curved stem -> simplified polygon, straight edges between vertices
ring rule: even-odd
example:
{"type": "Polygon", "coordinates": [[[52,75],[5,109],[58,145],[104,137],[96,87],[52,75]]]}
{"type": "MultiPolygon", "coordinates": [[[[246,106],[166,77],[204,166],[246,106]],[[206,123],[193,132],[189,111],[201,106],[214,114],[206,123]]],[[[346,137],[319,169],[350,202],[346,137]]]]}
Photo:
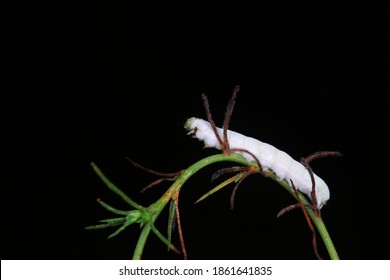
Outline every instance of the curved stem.
{"type": "Polygon", "coordinates": [[[139,238],[135,249],[133,255],[133,260],[139,260],[142,258],[142,254],[149,234],[151,230],[151,227],[149,223],[146,223],[142,230],[139,238]]]}
{"type": "MultiPolygon", "coordinates": [[[[171,186],[163,195],[159,200],[148,207],[149,211],[151,211],[152,222],[153,224],[159,215],[175,193],[179,192],[184,183],[193,175],[203,168],[214,163],[218,162],[227,161],[239,163],[245,165],[255,165],[249,162],[242,156],[236,154],[226,155],[220,154],[216,154],[203,159],[195,163],[186,169],[176,180],[171,186]]],[[[142,230],[135,249],[133,255],[133,259],[141,259],[143,250],[149,234],[151,230],[150,224],[146,224],[142,230]]]]}
{"type": "Polygon", "coordinates": [[[331,259],[334,260],[339,260],[339,257],[335,247],[323,221],[322,218],[315,215],[314,211],[310,209],[306,209],[311,219],[315,225],[323,241],[331,259]]]}
{"type": "MultiPolygon", "coordinates": [[[[243,156],[236,154],[225,155],[223,154],[217,154],[205,158],[195,163],[189,167],[181,174],[167,191],[163,195],[159,200],[148,207],[152,218],[151,221],[153,224],[167,204],[172,198],[173,195],[180,191],[181,188],[189,178],[203,168],[214,163],[221,162],[233,162],[248,166],[257,166],[256,164],[247,160],[243,156]]],[[[321,217],[316,216],[312,209],[307,209],[308,214],[315,225],[326,247],[331,259],[339,259],[337,252],[332,241],[324,223],[321,217]]],[[[133,255],[133,259],[141,259],[142,254],[146,241],[151,230],[151,226],[147,223],[142,230],[133,255]]],[[[289,193],[295,197],[295,195],[286,180],[279,180],[274,174],[270,173],[266,175],[274,180],[286,189],[289,193]]],[[[299,194],[303,204],[309,204],[306,198],[301,194],[299,194]]]]}
{"type": "MultiPolygon", "coordinates": [[[[306,208],[306,210],[315,226],[323,241],[330,257],[333,260],[339,260],[339,257],[335,247],[333,243],[329,233],[323,221],[322,217],[316,215],[312,208],[306,208]]],[[[289,185],[286,180],[280,181],[275,178],[271,177],[273,179],[279,183],[282,186],[296,199],[295,195],[293,191],[289,185]]],[[[310,205],[310,204],[306,198],[300,192],[299,195],[300,199],[304,205],[310,205]]]]}

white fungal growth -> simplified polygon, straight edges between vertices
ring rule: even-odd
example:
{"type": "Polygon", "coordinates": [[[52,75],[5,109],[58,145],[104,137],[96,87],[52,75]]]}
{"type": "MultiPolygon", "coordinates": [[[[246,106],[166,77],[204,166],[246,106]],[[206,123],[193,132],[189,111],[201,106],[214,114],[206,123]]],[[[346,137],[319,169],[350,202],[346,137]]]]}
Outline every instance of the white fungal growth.
{"type": "MultiPolygon", "coordinates": [[[[244,149],[256,156],[264,170],[270,169],[275,172],[276,176],[281,180],[285,180],[291,185],[290,180],[292,180],[297,189],[311,198],[312,184],[310,175],[306,168],[299,162],[295,160],[286,153],[269,144],[260,141],[251,137],[248,137],[233,131],[228,130],[227,133],[230,149],[236,149],[234,148],[244,149]]],[[[204,142],[206,147],[212,147],[218,149],[222,149],[215,135],[209,122],[198,118],[189,118],[184,127],[198,139],[204,142]]],[[[329,200],[330,194],[329,189],[325,182],[318,176],[314,174],[317,204],[319,210],[329,200]]],[[[249,153],[237,152],[250,161],[255,161],[249,153]]],[[[223,138],[223,130],[220,128],[216,128],[222,140],[223,138]]]]}

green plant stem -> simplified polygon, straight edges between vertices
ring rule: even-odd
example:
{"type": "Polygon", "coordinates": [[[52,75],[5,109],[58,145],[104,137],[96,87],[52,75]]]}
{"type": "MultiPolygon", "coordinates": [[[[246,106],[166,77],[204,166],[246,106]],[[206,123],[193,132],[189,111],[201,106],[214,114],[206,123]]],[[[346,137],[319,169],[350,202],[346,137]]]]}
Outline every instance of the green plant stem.
{"type": "MultiPolygon", "coordinates": [[[[179,192],[184,183],[193,175],[203,168],[214,163],[218,162],[227,161],[239,163],[245,165],[255,165],[249,162],[242,156],[236,154],[232,154],[228,156],[221,154],[216,154],[203,159],[195,163],[189,167],[181,174],[167,191],[163,195],[159,200],[148,207],[149,210],[155,213],[151,213],[152,219],[153,224],[166,205],[171,199],[173,195],[179,192]]],[[[149,234],[151,230],[151,226],[147,223],[142,230],[135,249],[133,255],[133,259],[141,259],[143,250],[149,234]]]]}
{"type": "MultiPolygon", "coordinates": [[[[206,166],[219,162],[233,162],[248,166],[256,166],[255,163],[247,161],[243,156],[236,154],[227,155],[221,154],[217,154],[205,158],[195,163],[189,167],[181,174],[167,191],[163,195],[159,200],[148,207],[152,218],[150,223],[154,223],[166,205],[172,198],[172,197],[178,193],[185,182],[193,175],[206,166]]],[[[315,225],[327,249],[331,259],[338,259],[338,255],[324,223],[320,216],[318,218],[312,210],[308,209],[307,211],[311,219],[315,225]]],[[[133,255],[133,259],[141,259],[144,248],[149,234],[152,228],[150,224],[146,223],[142,230],[133,255]]],[[[278,180],[274,174],[270,173],[266,175],[280,184],[295,198],[295,195],[286,180],[278,180]]],[[[300,198],[304,204],[309,204],[306,198],[300,194],[300,198]]]]}
{"type": "Polygon", "coordinates": [[[339,257],[335,247],[330,236],[324,223],[321,217],[317,217],[314,212],[313,210],[309,209],[308,213],[311,219],[315,225],[324,243],[329,255],[332,260],[339,260],[339,257]]]}
{"type": "Polygon", "coordinates": [[[92,162],[91,165],[93,169],[95,172],[99,177],[112,191],[118,195],[127,203],[133,207],[137,209],[143,209],[143,207],[131,199],[121,190],[110,181],[103,173],[98,167],[95,163],[92,162]]]}
{"type": "MultiPolygon", "coordinates": [[[[318,217],[315,213],[311,208],[306,208],[306,210],[310,218],[314,224],[324,243],[329,255],[332,260],[339,260],[339,257],[328,231],[323,221],[322,217],[318,217]]],[[[282,180],[283,181],[278,180],[274,175],[272,179],[276,181],[282,186],[295,198],[296,198],[294,193],[293,191],[287,182],[288,181],[282,180]]],[[[310,204],[306,198],[306,197],[299,193],[300,200],[301,200],[304,205],[310,205],[310,204]]]]}

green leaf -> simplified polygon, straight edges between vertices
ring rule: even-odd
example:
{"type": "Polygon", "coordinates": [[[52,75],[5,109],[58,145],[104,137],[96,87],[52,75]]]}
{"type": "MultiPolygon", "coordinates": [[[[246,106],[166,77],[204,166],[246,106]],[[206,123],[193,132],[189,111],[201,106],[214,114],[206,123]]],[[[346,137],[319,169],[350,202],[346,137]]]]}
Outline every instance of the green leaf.
{"type": "Polygon", "coordinates": [[[244,173],[245,172],[241,172],[221,183],[217,186],[205,194],[196,201],[195,204],[203,200],[209,196],[213,194],[221,189],[226,186],[234,182],[236,182],[240,180],[244,173]]]}
{"type": "MultiPolygon", "coordinates": [[[[168,234],[167,232],[168,237],[168,241],[171,242],[172,238],[173,226],[175,216],[175,212],[176,202],[173,200],[172,199],[170,205],[169,209],[168,226],[168,234]]],[[[168,245],[168,252],[170,248],[168,245]]]]}
{"type": "Polygon", "coordinates": [[[93,169],[95,172],[106,185],[114,192],[118,195],[127,203],[131,206],[137,209],[143,209],[143,207],[135,202],[131,199],[121,190],[110,181],[98,167],[97,165],[92,162],[91,165],[93,169]]]}

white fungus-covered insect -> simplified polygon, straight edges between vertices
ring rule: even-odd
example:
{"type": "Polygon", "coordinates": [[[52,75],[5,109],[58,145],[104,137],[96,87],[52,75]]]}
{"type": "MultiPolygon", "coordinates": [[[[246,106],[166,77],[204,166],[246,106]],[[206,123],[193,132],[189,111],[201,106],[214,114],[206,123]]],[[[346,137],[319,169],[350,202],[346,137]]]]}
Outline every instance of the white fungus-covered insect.
{"type": "MultiPolygon", "coordinates": [[[[263,170],[271,169],[280,180],[285,180],[291,185],[290,180],[292,180],[297,189],[311,198],[312,184],[310,174],[306,168],[299,162],[295,160],[286,153],[269,144],[260,141],[251,137],[248,137],[233,131],[227,130],[229,145],[231,149],[243,149],[248,151],[254,155],[259,161],[263,170]]],[[[203,141],[206,147],[212,147],[218,149],[222,149],[218,141],[209,122],[194,117],[187,120],[185,127],[188,130],[199,140],[203,141]]],[[[324,204],[329,200],[330,196],[329,188],[321,178],[314,174],[317,208],[321,209],[324,204]]],[[[254,158],[249,153],[241,152],[237,152],[250,161],[254,161],[254,158]]],[[[217,128],[218,134],[223,138],[223,129],[217,128]]]]}

